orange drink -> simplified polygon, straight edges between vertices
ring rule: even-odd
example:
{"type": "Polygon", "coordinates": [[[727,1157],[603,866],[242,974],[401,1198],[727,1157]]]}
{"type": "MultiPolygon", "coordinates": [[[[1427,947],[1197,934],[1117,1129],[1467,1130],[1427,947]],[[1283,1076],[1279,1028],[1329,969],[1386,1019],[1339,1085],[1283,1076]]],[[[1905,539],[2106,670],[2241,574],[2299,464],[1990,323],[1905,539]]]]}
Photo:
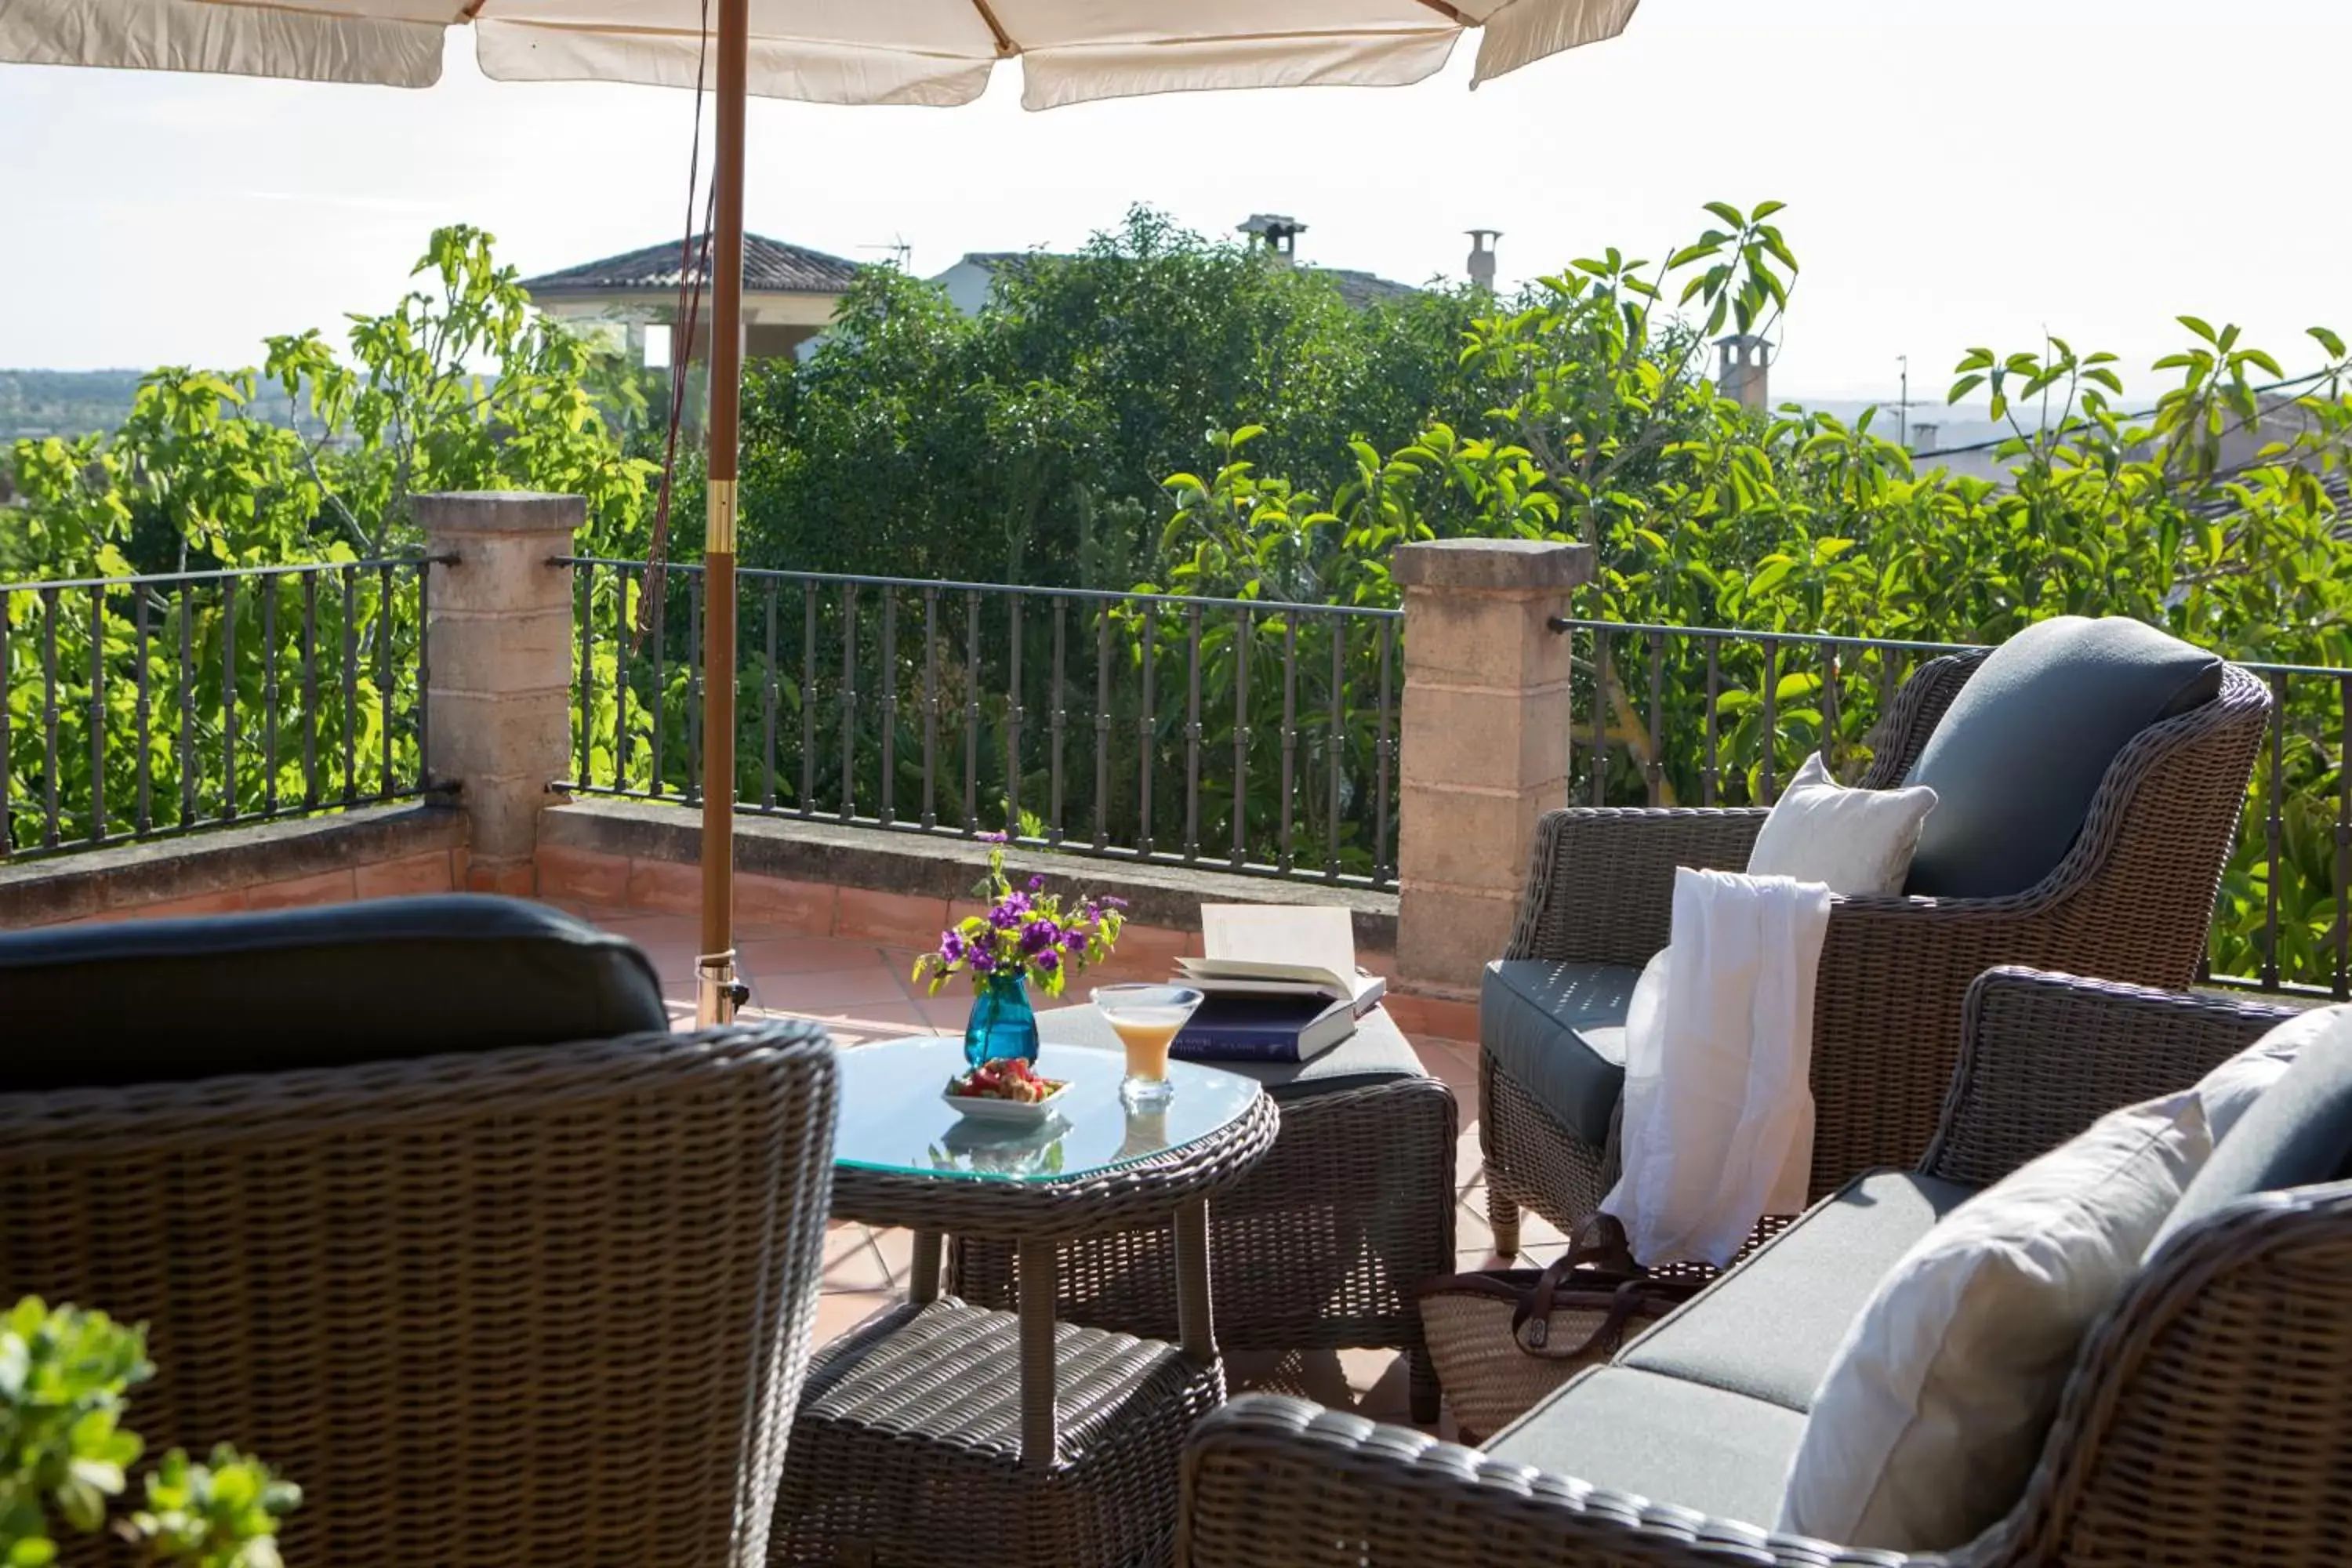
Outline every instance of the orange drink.
{"type": "Polygon", "coordinates": [[[1188,988],[1167,985],[1127,984],[1097,987],[1092,994],[1095,1005],[1124,1045],[1127,1072],[1121,1085],[1121,1099],[1132,1106],[1162,1103],[1173,1094],[1167,1078],[1170,1047],[1202,999],[1201,993],[1188,988]]]}

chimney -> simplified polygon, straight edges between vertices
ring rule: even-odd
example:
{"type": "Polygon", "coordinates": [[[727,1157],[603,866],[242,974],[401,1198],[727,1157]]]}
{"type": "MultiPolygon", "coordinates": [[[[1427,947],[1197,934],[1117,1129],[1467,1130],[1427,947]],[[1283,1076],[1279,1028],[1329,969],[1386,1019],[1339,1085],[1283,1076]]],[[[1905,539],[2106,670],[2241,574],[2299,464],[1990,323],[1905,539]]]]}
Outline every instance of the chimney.
{"type": "Polygon", "coordinates": [[[1278,265],[1294,266],[1297,237],[1304,232],[1307,226],[1293,217],[1285,215],[1252,214],[1236,230],[1248,237],[1246,242],[1252,249],[1263,248],[1278,265]]]}
{"type": "Polygon", "coordinates": [[[1475,288],[1490,292],[1494,290],[1496,273],[1496,258],[1494,242],[1499,238],[1500,231],[1489,229],[1474,229],[1467,232],[1473,240],[1473,246],[1466,261],[1466,268],[1471,284],[1475,288]]]}
{"type": "Polygon", "coordinates": [[[1769,343],[1759,336],[1742,333],[1727,335],[1717,341],[1720,353],[1718,392],[1748,410],[1762,412],[1769,408],[1769,343]]]}
{"type": "Polygon", "coordinates": [[[1939,426],[1937,423],[1914,421],[1909,427],[1909,450],[1915,454],[1931,454],[1937,450],[1939,426]]]}

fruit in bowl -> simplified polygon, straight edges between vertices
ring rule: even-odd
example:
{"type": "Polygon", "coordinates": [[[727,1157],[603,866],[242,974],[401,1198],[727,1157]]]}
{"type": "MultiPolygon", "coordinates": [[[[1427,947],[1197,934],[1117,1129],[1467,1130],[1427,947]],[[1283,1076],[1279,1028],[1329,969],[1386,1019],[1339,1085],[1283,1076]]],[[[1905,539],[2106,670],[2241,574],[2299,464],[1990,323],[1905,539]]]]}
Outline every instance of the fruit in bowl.
{"type": "Polygon", "coordinates": [[[1040,1077],[1026,1060],[1017,1058],[993,1058],[950,1080],[947,1092],[952,1099],[992,1100],[1036,1105],[1066,1089],[1067,1082],[1040,1077]]]}

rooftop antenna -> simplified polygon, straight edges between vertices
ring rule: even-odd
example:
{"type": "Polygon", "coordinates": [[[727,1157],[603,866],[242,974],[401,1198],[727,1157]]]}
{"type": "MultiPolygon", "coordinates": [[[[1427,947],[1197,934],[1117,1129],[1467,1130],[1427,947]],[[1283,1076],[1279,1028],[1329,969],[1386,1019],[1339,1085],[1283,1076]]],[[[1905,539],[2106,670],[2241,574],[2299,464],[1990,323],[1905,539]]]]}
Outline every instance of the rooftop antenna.
{"type": "Polygon", "coordinates": [[[903,272],[908,268],[911,254],[911,245],[905,240],[902,233],[897,233],[889,243],[863,245],[859,248],[890,253],[893,264],[903,272]]]}
{"type": "Polygon", "coordinates": [[[1898,405],[1898,446],[1908,451],[1908,426],[1907,354],[1897,355],[1900,368],[1900,394],[1898,405]]]}

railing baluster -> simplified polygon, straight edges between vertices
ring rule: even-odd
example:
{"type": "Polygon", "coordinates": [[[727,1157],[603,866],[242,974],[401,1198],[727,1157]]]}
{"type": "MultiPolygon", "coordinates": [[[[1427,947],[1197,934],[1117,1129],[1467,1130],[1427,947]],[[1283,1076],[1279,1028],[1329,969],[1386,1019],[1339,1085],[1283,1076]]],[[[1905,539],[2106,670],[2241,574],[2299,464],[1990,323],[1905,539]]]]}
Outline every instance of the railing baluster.
{"type": "Polygon", "coordinates": [[[378,604],[375,633],[380,739],[379,798],[388,800],[394,795],[394,706],[395,688],[393,675],[394,607],[394,569],[389,563],[378,567],[378,604]]]}
{"type": "Polygon", "coordinates": [[[1646,730],[1647,754],[1643,767],[1647,805],[1655,808],[1664,802],[1664,769],[1662,752],[1662,712],[1664,705],[1664,635],[1654,632],[1647,636],[1649,710],[1646,730]]]}
{"type": "MultiPolygon", "coordinates": [[[[143,837],[152,830],[152,793],[150,632],[150,600],[145,587],[133,588],[133,609],[136,657],[136,690],[135,836],[143,837]]],[[[5,595],[0,595],[0,673],[7,668],[5,651],[6,621],[5,595]]],[[[6,727],[5,702],[0,700],[0,775],[5,775],[6,727]]],[[[5,805],[0,805],[0,851],[5,851],[7,842],[5,805]]]]}
{"type": "Polygon", "coordinates": [[[1019,800],[1021,779],[1020,737],[1025,711],[1023,700],[1022,659],[1024,638],[1024,596],[1017,592],[1008,596],[1009,682],[1005,740],[1006,834],[1011,840],[1019,841],[1022,827],[1019,800]]]}
{"type": "Polygon", "coordinates": [[[967,615],[964,721],[963,831],[968,837],[978,834],[978,777],[981,662],[980,648],[982,601],[976,591],[966,594],[967,615]]]}
{"type": "Polygon", "coordinates": [[[592,563],[577,568],[579,616],[577,699],[578,741],[575,777],[584,785],[593,783],[592,747],[593,722],[593,639],[595,566],[592,563]]]}
{"type": "Polygon", "coordinates": [[[1768,806],[1777,800],[1777,757],[1779,659],[1780,646],[1777,638],[1764,638],[1764,689],[1762,693],[1761,749],[1761,796],[1751,804],[1768,806]]]}
{"type": "Polygon", "coordinates": [[[1591,805],[1596,807],[1605,805],[1610,670],[1610,654],[1605,632],[1597,626],[1593,629],[1593,709],[1591,719],[1591,805]]]}
{"type": "MultiPolygon", "coordinates": [[[[264,725],[264,750],[263,812],[266,816],[276,817],[278,805],[278,660],[276,655],[277,605],[280,578],[267,574],[258,580],[262,585],[261,606],[262,697],[264,725]]],[[[423,615],[419,606],[419,658],[424,658],[423,615]]],[[[422,688],[420,684],[419,714],[423,711],[422,688]]]]}
{"type": "Polygon", "coordinates": [[[896,780],[897,654],[896,606],[898,595],[887,586],[879,589],[882,600],[881,684],[880,695],[880,780],[877,821],[886,827],[895,821],[896,780]]]}
{"type": "Polygon", "coordinates": [[[1148,859],[1153,853],[1153,824],[1152,794],[1156,723],[1154,682],[1159,602],[1148,599],[1144,602],[1141,700],[1138,716],[1139,822],[1137,848],[1139,855],[1148,859]]]}
{"type": "Polygon", "coordinates": [[[300,666],[303,692],[304,810],[315,810],[320,802],[318,754],[319,688],[317,657],[317,602],[318,574],[312,572],[302,574],[303,618],[300,666]]]}
{"type": "Polygon", "coordinates": [[[1719,722],[1717,708],[1720,689],[1718,639],[1710,637],[1702,638],[1705,646],[1705,707],[1704,728],[1705,761],[1703,774],[1703,805],[1710,809],[1717,805],[1719,781],[1719,722]]]}
{"type": "Polygon", "coordinates": [[[1065,688],[1067,600],[1059,595],[1053,597],[1053,658],[1049,717],[1050,741],[1050,799],[1047,839],[1050,844],[1058,847],[1064,840],[1064,759],[1066,713],[1065,688]]]}
{"type": "Polygon", "coordinates": [[[1839,718],[1841,672],[1837,646],[1825,642],[1822,647],[1822,690],[1819,709],[1821,719],[1821,752],[1824,764],[1834,777],[1838,776],[1839,718]]]}
{"type": "Polygon", "coordinates": [[[938,676],[940,639],[938,625],[939,590],[933,585],[924,588],[925,636],[923,772],[921,825],[927,832],[938,826],[936,802],[937,776],[936,763],[940,700],[938,676]]]}
{"type": "Polygon", "coordinates": [[[1248,719],[1251,645],[1254,638],[1254,613],[1245,608],[1239,611],[1235,642],[1235,716],[1234,735],[1234,772],[1233,788],[1232,845],[1229,864],[1237,869],[1246,861],[1246,774],[1250,736],[1248,719]]]}
{"type": "Polygon", "coordinates": [[[645,591],[653,596],[647,637],[650,647],[650,679],[649,795],[658,800],[665,794],[667,706],[666,665],[666,605],[669,574],[666,572],[656,576],[649,571],[644,581],[645,591]]]}
{"type": "Polygon", "coordinates": [[[193,826],[197,814],[194,738],[194,695],[193,633],[195,584],[183,579],[179,597],[179,640],[178,656],[179,737],[178,778],[180,799],[179,826],[184,828],[193,826]]]}
{"type": "Polygon", "coordinates": [[[857,584],[852,582],[844,586],[842,620],[841,723],[842,746],[840,798],[838,805],[838,819],[846,825],[855,817],[855,771],[856,753],[856,667],[857,584]]]}
{"type": "Polygon", "coordinates": [[[804,819],[814,816],[816,670],[819,585],[814,580],[803,580],[803,632],[801,668],[801,707],[802,723],[799,813],[804,819]]]}
{"type": "Polygon", "coordinates": [[[687,638],[686,726],[687,783],[684,798],[690,802],[701,799],[704,784],[702,776],[703,575],[699,571],[686,574],[689,622],[687,638]]]}
{"type": "Polygon", "coordinates": [[[634,754],[633,731],[627,710],[633,689],[630,666],[635,618],[630,608],[632,584],[635,584],[641,600],[645,580],[641,574],[624,569],[616,574],[616,599],[614,629],[615,644],[615,741],[613,782],[615,792],[629,793],[629,767],[634,754]]]}
{"type": "Polygon", "coordinates": [[[43,649],[44,791],[45,815],[41,838],[44,847],[56,848],[60,841],[60,813],[58,744],[60,716],[57,658],[58,623],[60,611],[59,592],[55,588],[46,588],[40,594],[44,612],[43,649]]]}
{"type": "Polygon", "coordinates": [[[1347,616],[1333,616],[1329,618],[1331,632],[1331,658],[1328,725],[1327,743],[1328,776],[1326,881],[1337,881],[1340,875],[1340,821],[1342,807],[1342,775],[1345,744],[1344,664],[1347,616]]]}
{"type": "Polygon", "coordinates": [[[357,664],[356,567],[347,566],[341,570],[342,661],[341,679],[342,701],[342,803],[348,806],[357,799],[356,773],[358,705],[357,664]]]}
{"type": "Polygon", "coordinates": [[[2273,672],[2270,679],[2273,700],[2269,721],[2269,775],[2266,791],[2268,803],[2264,829],[2266,862],[2264,927],[2261,976],[2263,990],[2277,990],[2281,970],[2279,956],[2279,879],[2282,864],[2284,719],[2287,706],[2287,679],[2284,673],[2273,672]]]}
{"type": "Polygon", "coordinates": [[[222,684],[223,791],[218,816],[222,823],[233,822],[237,815],[238,787],[236,762],[237,735],[236,674],[236,579],[233,576],[222,577],[222,684]]]}
{"type": "Polygon", "coordinates": [[[1202,714],[1202,613],[1199,605],[1187,605],[1188,684],[1186,740],[1187,776],[1183,858],[1188,864],[1196,862],[1199,855],[1200,820],[1202,714]]]}
{"type": "Polygon", "coordinates": [[[416,565],[417,613],[415,621],[416,628],[417,668],[415,687],[416,752],[415,786],[421,795],[429,786],[430,731],[428,693],[431,689],[429,662],[430,588],[429,582],[432,563],[420,561],[416,565]]]}
{"type": "Polygon", "coordinates": [[[89,713],[91,802],[88,842],[94,846],[102,844],[107,837],[106,782],[106,737],[105,586],[92,586],[89,595],[91,651],[89,677],[89,713]]]}
{"type": "Polygon", "coordinates": [[[1277,836],[1277,864],[1282,874],[1290,874],[1294,865],[1296,739],[1297,611],[1283,612],[1283,710],[1281,741],[1281,798],[1277,836]]]}
{"type": "Polygon", "coordinates": [[[2337,817],[2335,831],[2335,917],[2333,926],[2334,962],[2331,991],[2336,1001],[2352,999],[2352,757],[2347,757],[2347,746],[2352,746],[2352,674],[2337,679],[2339,707],[2336,752],[2338,777],[2337,817]]]}
{"type": "Polygon", "coordinates": [[[1392,879],[1397,861],[1396,848],[1389,829],[1391,770],[1395,760],[1391,723],[1392,704],[1391,667],[1398,619],[1384,616],[1380,622],[1377,739],[1376,743],[1376,796],[1373,832],[1374,881],[1384,886],[1392,879]]]}
{"type": "Polygon", "coordinates": [[[780,676],[777,648],[779,583],[771,577],[765,584],[763,598],[764,622],[764,658],[761,701],[762,729],[762,784],[761,803],[762,811],[773,813],[776,804],[776,772],[777,764],[776,710],[780,694],[780,676]]]}
{"type": "Polygon", "coordinates": [[[1112,724],[1110,691],[1111,608],[1107,602],[1097,606],[1097,683],[1094,726],[1096,739],[1094,773],[1095,791],[1093,847],[1098,854],[1108,847],[1108,806],[1109,739],[1112,724]]]}

